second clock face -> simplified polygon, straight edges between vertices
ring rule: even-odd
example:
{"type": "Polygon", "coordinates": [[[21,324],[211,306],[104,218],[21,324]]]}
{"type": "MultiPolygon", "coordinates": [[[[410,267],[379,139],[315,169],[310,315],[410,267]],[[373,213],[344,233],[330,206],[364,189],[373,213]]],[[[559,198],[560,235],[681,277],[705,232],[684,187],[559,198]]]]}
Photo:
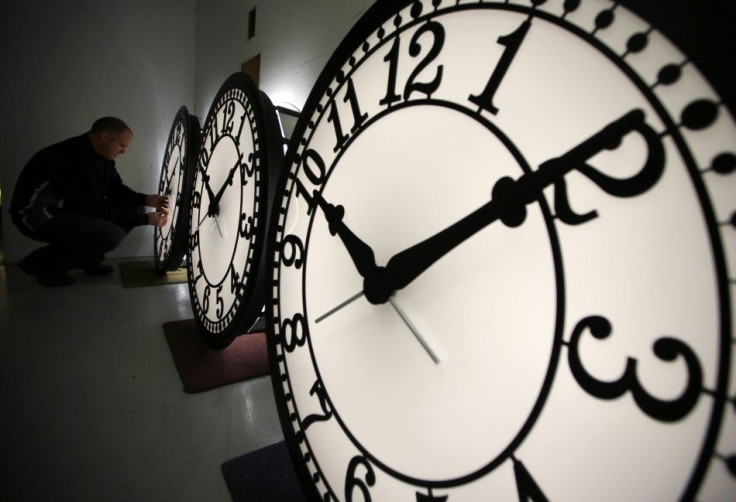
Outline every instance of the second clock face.
{"type": "Polygon", "coordinates": [[[234,337],[247,329],[248,320],[242,318],[251,297],[263,241],[267,193],[262,151],[265,134],[261,130],[260,96],[252,83],[244,74],[237,74],[226,80],[212,105],[202,130],[202,140],[195,177],[190,216],[189,259],[188,264],[190,295],[195,316],[205,340],[213,346],[227,345],[234,337]]]}
{"type": "Polygon", "coordinates": [[[271,315],[273,379],[286,436],[305,484],[321,498],[348,500],[360,493],[375,500],[509,500],[521,494],[558,500],[674,499],[724,491],[725,466],[712,456],[724,417],[731,358],[730,293],[719,221],[727,221],[734,207],[725,193],[734,189],[733,123],[729,113],[688,60],[646,21],[607,1],[427,2],[380,2],[361,20],[330,61],[303,110],[276,203],[280,215],[272,234],[273,299],[271,315]]]}

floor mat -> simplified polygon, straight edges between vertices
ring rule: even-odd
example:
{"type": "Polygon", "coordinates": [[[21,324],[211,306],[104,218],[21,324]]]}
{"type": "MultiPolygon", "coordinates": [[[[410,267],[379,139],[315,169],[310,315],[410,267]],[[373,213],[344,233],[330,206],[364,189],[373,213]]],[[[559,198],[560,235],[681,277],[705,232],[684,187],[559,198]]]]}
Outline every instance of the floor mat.
{"type": "Polygon", "coordinates": [[[253,501],[264,502],[299,502],[305,500],[297,479],[285,442],[282,441],[226,462],[222,466],[222,472],[231,495],[234,502],[249,502],[253,501]]]}
{"type": "Polygon", "coordinates": [[[185,392],[193,393],[202,392],[226,385],[265,375],[269,373],[269,366],[265,332],[254,332],[236,337],[229,346],[221,350],[210,349],[204,342],[198,332],[198,328],[194,319],[166,322],[163,328],[170,350],[184,387],[185,392]]]}
{"type": "Polygon", "coordinates": [[[187,283],[187,272],[186,267],[167,272],[164,276],[160,276],[156,273],[153,260],[137,260],[135,261],[120,262],[119,266],[121,278],[124,287],[128,288],[133,287],[153,286],[171,284],[187,283]]]}

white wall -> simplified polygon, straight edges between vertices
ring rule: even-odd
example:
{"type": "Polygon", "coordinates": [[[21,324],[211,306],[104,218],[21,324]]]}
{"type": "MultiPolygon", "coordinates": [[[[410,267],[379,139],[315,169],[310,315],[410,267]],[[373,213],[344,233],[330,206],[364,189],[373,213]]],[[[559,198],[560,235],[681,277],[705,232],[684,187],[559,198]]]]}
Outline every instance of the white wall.
{"type": "MultiPolygon", "coordinates": [[[[13,264],[40,244],[23,237],[13,226],[7,214],[16,178],[31,155],[46,145],[85,132],[99,115],[116,115],[127,121],[136,134],[131,148],[116,162],[126,184],[145,193],[155,192],[170,125],[179,106],[185,105],[203,121],[220,83],[254,55],[261,53],[261,87],[276,104],[285,104],[301,109],[314,82],[337,45],[374,0],[131,0],[114,2],[107,0],[4,0],[0,24],[0,107],[4,119],[0,124],[0,188],[3,194],[3,221],[6,261],[13,264]],[[247,41],[248,12],[255,7],[257,13],[256,36],[247,41]]],[[[153,255],[153,232],[150,226],[135,229],[118,249],[109,254],[113,257],[148,256],[153,255]]]]}
{"type": "MultiPolygon", "coordinates": [[[[134,142],[125,155],[118,157],[117,166],[125,182],[134,189],[147,193],[156,192],[164,149],[175,113],[181,105],[194,107],[195,10],[196,0],[130,0],[113,2],[101,0],[4,0],[0,23],[0,106],[3,116],[0,126],[0,185],[3,195],[3,226],[7,262],[14,263],[39,244],[24,237],[13,226],[7,214],[15,181],[23,166],[33,153],[47,145],[87,131],[94,120],[103,115],[119,116],[129,123],[135,134],[134,142]]],[[[153,227],[139,227],[110,256],[149,256],[153,254],[153,227]]]]}
{"type": "Polygon", "coordinates": [[[312,86],[332,53],[345,35],[360,17],[374,2],[368,0],[198,0],[197,15],[197,31],[196,110],[203,122],[213,98],[222,82],[231,74],[240,70],[241,63],[261,53],[260,86],[275,104],[291,104],[301,110],[312,86]],[[248,12],[256,7],[256,36],[247,41],[248,12]]]}

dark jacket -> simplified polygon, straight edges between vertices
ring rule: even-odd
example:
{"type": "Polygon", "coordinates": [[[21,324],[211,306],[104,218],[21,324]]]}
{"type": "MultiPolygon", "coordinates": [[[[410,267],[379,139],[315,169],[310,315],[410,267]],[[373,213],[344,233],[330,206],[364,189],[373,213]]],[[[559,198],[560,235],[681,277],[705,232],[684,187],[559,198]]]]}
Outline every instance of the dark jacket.
{"type": "MultiPolygon", "coordinates": [[[[21,224],[32,230],[37,229],[60,211],[70,211],[108,220],[111,220],[114,208],[124,206],[143,206],[145,202],[145,194],[135,192],[124,184],[116,169],[114,160],[107,160],[97,155],[87,133],[44,148],[33,156],[21,172],[13,193],[10,211],[12,218],[16,225],[21,224]]],[[[144,214],[135,216],[136,220],[132,225],[143,225],[148,222],[144,214]]]]}

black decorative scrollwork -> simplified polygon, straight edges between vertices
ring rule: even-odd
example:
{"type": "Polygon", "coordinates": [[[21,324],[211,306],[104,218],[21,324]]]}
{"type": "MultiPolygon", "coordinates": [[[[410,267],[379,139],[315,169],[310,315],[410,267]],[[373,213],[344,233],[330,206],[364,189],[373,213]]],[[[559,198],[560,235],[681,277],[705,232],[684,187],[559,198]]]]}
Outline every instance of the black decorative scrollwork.
{"type": "Polygon", "coordinates": [[[607,338],[612,332],[611,322],[600,316],[590,316],[580,321],[573,331],[569,345],[569,364],[573,375],[581,387],[590,394],[598,398],[608,400],[617,398],[629,391],[638,407],[649,416],[659,421],[668,422],[680,420],[692,410],[697,402],[702,390],[702,370],[694,353],[683,341],[670,337],[659,338],[653,345],[653,353],[663,361],[673,361],[682,356],[685,362],[688,376],[686,388],[678,398],[668,401],[658,399],[647,392],[639,381],[637,375],[637,360],[629,357],[622,377],[616,381],[608,382],[597,380],[587,372],[582,363],[579,352],[579,342],[583,333],[587,330],[598,340],[607,338]]]}

